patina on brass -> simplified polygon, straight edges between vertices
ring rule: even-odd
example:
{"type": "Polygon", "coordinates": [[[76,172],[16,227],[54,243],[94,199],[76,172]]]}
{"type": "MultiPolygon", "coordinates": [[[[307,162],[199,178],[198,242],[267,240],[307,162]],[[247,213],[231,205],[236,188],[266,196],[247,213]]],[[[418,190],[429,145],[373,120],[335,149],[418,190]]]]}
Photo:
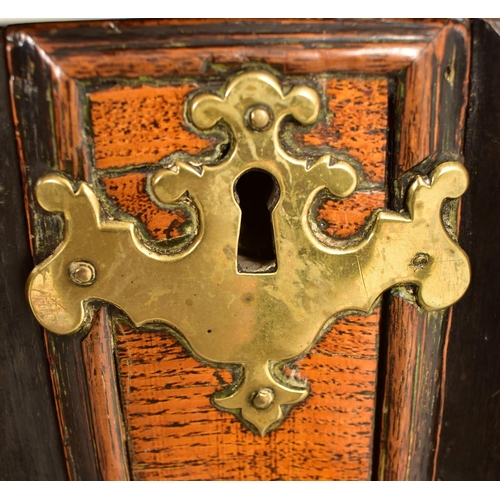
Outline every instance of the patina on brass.
{"type": "Polygon", "coordinates": [[[172,168],[159,170],[150,180],[153,193],[162,202],[172,204],[187,192],[200,211],[200,230],[194,242],[184,251],[172,256],[155,253],[142,245],[132,223],[103,220],[95,193],[83,182],[75,192],[71,183],[62,176],[52,172],[40,181],[35,192],[39,202],[46,210],[65,214],[65,238],[52,256],[37,266],[28,278],[27,291],[33,312],[44,327],[59,334],[71,334],[83,327],[88,301],[106,301],[122,309],[137,326],[160,322],[168,324],[182,334],[193,353],[209,363],[243,366],[243,376],[225,396],[215,395],[212,402],[218,407],[232,412],[262,436],[278,425],[290,408],[308,395],[308,387],[295,385],[276,374],[278,365],[305,355],[334,316],[346,311],[370,311],[378,296],[387,288],[404,283],[418,285],[418,304],[430,311],[450,306],[464,294],[470,280],[469,258],[449,236],[442,222],[441,209],[445,198],[457,198],[467,189],[467,171],[457,162],[445,162],[436,167],[429,177],[417,177],[407,193],[407,214],[378,210],[366,238],[342,246],[328,245],[317,238],[308,213],[317,193],[327,187],[334,197],[343,198],[353,194],[358,176],[350,164],[325,155],[314,161],[293,158],[282,149],[278,134],[283,117],[290,115],[303,124],[312,124],[317,119],[321,100],[313,89],[298,85],[284,95],[277,78],[265,72],[248,72],[233,79],[222,97],[203,93],[192,100],[189,110],[193,124],[206,131],[222,120],[231,127],[236,141],[228,159],[216,166],[198,168],[179,160],[172,168]],[[275,177],[281,194],[272,213],[277,269],[268,273],[238,272],[237,251],[241,214],[234,192],[237,179],[249,169],[261,169],[275,177]],[[67,273],[73,262],[90,263],[94,270],[91,285],[81,286],[67,273]]]}

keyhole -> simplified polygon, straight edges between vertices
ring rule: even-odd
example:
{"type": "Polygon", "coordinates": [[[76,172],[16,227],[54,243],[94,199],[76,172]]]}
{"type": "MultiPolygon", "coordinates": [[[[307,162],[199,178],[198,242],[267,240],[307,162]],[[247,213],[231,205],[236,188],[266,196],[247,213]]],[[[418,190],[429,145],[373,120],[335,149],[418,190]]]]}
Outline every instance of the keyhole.
{"type": "Polygon", "coordinates": [[[245,274],[268,273],[274,273],[277,269],[277,262],[274,241],[274,233],[272,224],[271,213],[279,197],[279,186],[275,178],[270,174],[262,170],[253,169],[246,172],[236,181],[235,194],[242,213],[238,245],[238,271],[245,274]]]}

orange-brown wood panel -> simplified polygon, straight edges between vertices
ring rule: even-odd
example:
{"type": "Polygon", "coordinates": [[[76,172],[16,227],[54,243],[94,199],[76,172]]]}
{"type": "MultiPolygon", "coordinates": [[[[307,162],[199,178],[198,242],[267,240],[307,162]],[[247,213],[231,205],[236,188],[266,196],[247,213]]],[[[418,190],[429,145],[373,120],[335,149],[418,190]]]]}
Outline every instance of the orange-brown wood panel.
{"type": "Polygon", "coordinates": [[[379,314],[378,310],[367,316],[352,315],[340,319],[309,354],[288,371],[288,375],[311,381],[311,393],[304,403],[294,409],[280,427],[263,438],[246,429],[233,415],[218,410],[209,402],[213,393],[227,386],[231,379],[230,373],[203,365],[186,352],[172,336],[165,332],[144,332],[119,323],[117,328],[118,356],[123,406],[129,438],[129,451],[133,478],[145,480],[171,479],[268,480],[328,480],[369,479],[371,475],[371,450],[377,365],[379,314]]]}
{"type": "Polygon", "coordinates": [[[345,152],[358,161],[367,181],[373,183],[384,183],[386,167],[385,163],[388,110],[388,78],[334,78],[323,82],[329,113],[327,119],[321,122],[310,132],[302,136],[299,132],[294,133],[294,138],[297,143],[306,146],[324,147],[328,146],[340,152],[345,152]]]}
{"type": "MultiPolygon", "coordinates": [[[[143,479],[370,479],[371,469],[380,309],[368,316],[349,316],[338,321],[307,357],[285,371],[285,375],[310,380],[312,393],[277,429],[264,438],[255,435],[241,424],[233,415],[219,411],[209,402],[213,393],[231,383],[231,373],[204,366],[191,356],[167,333],[135,329],[121,324],[117,326],[119,373],[122,395],[122,406],[126,421],[132,476],[143,479]]],[[[321,122],[304,135],[293,133],[293,142],[303,146],[330,147],[339,154],[354,160],[361,174],[361,190],[341,202],[328,198],[317,204],[316,220],[327,222],[322,228],[325,234],[337,238],[347,238],[359,232],[374,211],[386,205],[386,194],[384,189],[388,110],[388,79],[341,78],[323,76],[317,79],[328,106],[327,112],[321,122]],[[359,100],[367,100],[368,106],[361,106],[359,100]]],[[[147,172],[142,161],[134,164],[134,154],[117,158],[117,164],[106,163],[106,171],[98,174],[111,204],[142,221],[153,238],[160,240],[182,235],[182,214],[159,207],[150,199],[147,190],[147,172]],[[134,166],[140,170],[127,171],[134,166]]],[[[114,106],[118,96],[126,105],[114,107],[115,113],[111,120],[127,123],[127,127],[139,140],[130,144],[139,152],[156,139],[145,130],[143,116],[147,116],[149,130],[152,117],[163,116],[164,99],[151,100],[147,113],[135,118],[133,111],[146,93],[145,86],[93,93],[89,99],[107,109],[114,106]]],[[[161,132],[167,136],[172,125],[174,139],[184,145],[184,152],[195,154],[200,152],[199,141],[183,120],[184,103],[182,99],[171,99],[168,116],[177,116],[177,120],[164,120],[161,132]]],[[[115,132],[119,141],[122,133],[109,128],[110,120],[107,113],[91,112],[97,154],[115,158],[115,132]]],[[[189,98],[184,86],[170,86],[152,89],[155,96],[176,95],[182,87],[184,99],[189,98]]],[[[175,148],[167,149],[162,154],[174,152],[175,148]]]]}
{"type": "Polygon", "coordinates": [[[188,152],[194,155],[202,154],[214,144],[214,138],[205,139],[187,129],[183,114],[187,96],[198,87],[194,85],[183,84],[178,86],[164,86],[160,87],[144,86],[137,88],[126,87],[90,94],[92,128],[93,126],[95,168],[101,169],[154,164],[174,153],[188,152]]]}
{"type": "Polygon", "coordinates": [[[105,177],[101,178],[106,194],[115,206],[123,212],[127,213],[139,219],[144,225],[152,238],[162,241],[169,241],[173,239],[182,237],[184,233],[183,226],[189,216],[182,208],[177,208],[173,210],[164,209],[158,206],[151,198],[146,188],[147,179],[147,175],[142,173],[131,173],[116,177],[105,177]]]}

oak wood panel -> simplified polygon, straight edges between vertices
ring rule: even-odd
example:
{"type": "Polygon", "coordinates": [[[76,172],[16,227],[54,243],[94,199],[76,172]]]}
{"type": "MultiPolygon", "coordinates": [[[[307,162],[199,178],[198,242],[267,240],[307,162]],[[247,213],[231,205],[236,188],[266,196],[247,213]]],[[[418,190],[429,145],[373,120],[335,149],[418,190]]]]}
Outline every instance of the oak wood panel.
{"type": "MultiPolygon", "coordinates": [[[[163,334],[160,341],[145,330],[131,330],[135,336],[123,336],[123,327],[118,329],[118,351],[123,410],[126,415],[132,473],[136,479],[288,479],[368,479],[371,474],[371,452],[375,397],[377,343],[379,312],[367,318],[347,319],[334,329],[327,347],[317,347],[316,355],[299,365],[309,366],[311,383],[318,402],[311,396],[301,408],[299,421],[282,424],[266,438],[256,437],[231,415],[222,413],[210,405],[209,398],[218,387],[206,380],[214,380],[214,369],[203,366],[180,350],[163,334]],[[363,395],[360,399],[351,393],[354,386],[363,395]],[[284,441],[284,435],[293,436],[292,443],[284,441]],[[169,383],[175,369],[181,373],[169,383]],[[358,405],[349,410],[352,398],[358,405]],[[191,458],[192,448],[196,448],[196,458],[191,458]],[[369,368],[361,360],[370,359],[369,368]]],[[[373,178],[384,179],[388,100],[387,81],[383,79],[344,78],[329,79],[324,76],[318,79],[330,111],[335,113],[339,123],[346,123],[355,130],[368,131],[364,146],[370,146],[380,153],[367,165],[360,161],[356,164],[364,177],[361,186],[384,186],[373,182],[373,178]],[[338,103],[343,100],[356,103],[361,95],[371,98],[370,105],[358,111],[351,109],[342,114],[338,103]]],[[[114,167],[112,177],[99,175],[112,202],[131,215],[137,215],[155,239],[176,236],[170,232],[183,226],[178,213],[159,208],[150,201],[146,189],[146,174],[139,171],[120,173],[120,168],[114,167]]],[[[326,222],[325,234],[347,237],[359,231],[373,212],[385,206],[385,191],[360,191],[341,203],[327,198],[320,206],[316,218],[326,222]]],[[[336,140],[336,147],[342,145],[341,154],[363,160],[361,149],[349,136],[344,142],[337,129],[328,125],[332,119],[328,113],[306,136],[312,141],[323,141],[323,150],[336,140]]],[[[197,152],[197,146],[186,126],[179,127],[173,122],[174,131],[181,131],[185,147],[197,152]]],[[[143,96],[143,87],[128,90],[128,102],[135,103],[134,91],[143,96]]],[[[179,116],[184,103],[174,100],[179,116]]],[[[99,130],[103,130],[100,115],[96,115],[99,130]]],[[[305,139],[294,133],[298,141],[304,143],[305,139]]],[[[161,113],[154,110],[153,117],[161,113]]],[[[163,92],[171,92],[168,86],[163,92]]]]}
{"type": "MultiPolygon", "coordinates": [[[[230,415],[221,413],[210,405],[209,398],[215,389],[213,369],[201,365],[179,350],[165,334],[134,333],[134,338],[119,328],[118,338],[123,408],[126,416],[133,476],[139,479],[183,478],[202,479],[291,479],[299,477],[306,479],[368,479],[371,473],[371,449],[374,412],[376,369],[376,353],[379,313],[367,319],[358,317],[346,323],[357,325],[357,329],[342,324],[335,328],[326,347],[317,348],[316,355],[300,364],[308,367],[308,374],[317,402],[312,395],[301,408],[299,421],[290,420],[264,439],[255,436],[230,415]],[[348,410],[352,385],[362,394],[362,404],[348,410]],[[370,359],[368,372],[361,361],[365,355],[370,359]],[[284,435],[292,436],[293,445],[282,441],[284,435]],[[294,460],[287,459],[285,452],[289,447],[294,460]],[[193,447],[197,450],[195,460],[189,456],[193,447]],[[325,417],[316,407],[320,400],[325,417]],[[339,397],[346,399],[343,403],[332,403],[339,397]],[[182,370],[181,375],[175,375],[175,369],[182,370]],[[332,443],[325,447],[325,439],[332,443]]],[[[385,175],[385,151],[387,112],[387,83],[385,79],[365,80],[356,78],[345,79],[343,87],[340,79],[322,80],[324,89],[339,89],[338,93],[324,93],[327,101],[335,99],[335,106],[330,106],[340,127],[351,127],[357,130],[369,130],[372,148],[381,152],[367,168],[361,163],[360,169],[368,178],[373,171],[382,180],[385,175]],[[361,94],[371,96],[370,104],[362,111],[342,111],[337,104],[339,98],[358,100],[361,94]],[[370,114],[378,118],[370,122],[370,114]]],[[[119,168],[115,168],[113,177],[101,177],[107,191],[124,210],[143,219],[154,238],[163,237],[172,225],[173,214],[157,209],[151,212],[152,202],[146,209],[145,184],[146,174],[133,172],[119,175],[119,168]]],[[[339,232],[345,237],[354,234],[366,221],[375,209],[384,207],[386,199],[384,191],[359,192],[339,204],[327,199],[316,217],[330,223],[335,235],[338,230],[338,219],[342,219],[343,228],[339,232]],[[362,210],[360,200],[367,202],[362,210]]],[[[336,132],[322,122],[310,132],[310,137],[321,137],[325,145],[336,132]]],[[[197,145],[185,134],[185,144],[196,150],[197,145]]],[[[350,156],[352,143],[346,143],[342,151],[350,156]]],[[[177,101],[179,116],[183,102],[177,101]]],[[[143,91],[129,88],[129,94],[143,91]]],[[[153,117],[160,113],[156,110],[150,110],[153,117]]]]}
{"type": "Polygon", "coordinates": [[[372,184],[377,183],[383,185],[385,181],[386,165],[386,159],[388,84],[387,78],[349,78],[333,78],[323,83],[327,107],[330,112],[326,120],[322,121],[307,134],[293,133],[294,140],[303,147],[312,146],[321,148],[330,147],[340,152],[347,152],[351,158],[358,162],[364,177],[364,181],[372,184]]]}
{"type": "MultiPolygon", "coordinates": [[[[348,159],[355,162],[362,174],[361,187],[367,190],[342,201],[325,200],[318,213],[318,219],[335,225],[336,229],[326,229],[327,234],[347,237],[353,234],[364,224],[375,209],[384,207],[385,197],[383,191],[374,192],[375,185],[382,190],[385,174],[385,165],[388,91],[386,79],[338,78],[329,79],[323,77],[317,82],[323,88],[330,114],[308,133],[293,132],[293,142],[288,144],[300,156],[309,148],[317,154],[317,149],[334,148],[337,155],[347,154],[348,159]],[[346,210],[350,212],[349,216],[344,215],[346,210]],[[351,231],[351,222],[356,229],[351,231]],[[366,100],[368,105],[361,105],[366,100]]],[[[160,160],[174,152],[183,151],[193,154],[199,154],[210,142],[198,137],[188,130],[183,118],[184,100],[196,86],[181,86],[122,88],[90,94],[90,101],[102,104],[104,108],[91,112],[96,156],[96,168],[103,168],[104,163],[99,161],[99,155],[106,155],[105,168],[119,169],[124,166],[138,166],[160,160]],[[165,116],[165,103],[168,99],[168,112],[165,116]],[[155,157],[147,157],[152,150],[155,157]],[[159,140],[163,141],[163,147],[158,145],[159,140]]],[[[174,210],[163,210],[151,200],[146,187],[147,174],[135,173],[99,178],[112,202],[123,211],[138,217],[154,239],[167,240],[183,236],[182,226],[188,215],[178,208],[174,210]]]]}
{"type": "Polygon", "coordinates": [[[115,177],[104,177],[100,179],[107,195],[113,204],[123,212],[136,217],[145,227],[152,238],[156,240],[168,242],[172,240],[184,236],[186,232],[183,227],[189,216],[181,207],[171,210],[160,207],[152,200],[147,190],[147,174],[135,172],[115,177]]]}
{"type": "Polygon", "coordinates": [[[183,84],[185,85],[156,87],[144,86],[139,88],[121,87],[90,94],[91,108],[90,112],[93,132],[95,168],[100,169],[146,164],[156,164],[162,159],[174,153],[189,151],[193,155],[203,154],[209,149],[213,149],[215,137],[205,138],[195,134],[186,127],[184,116],[185,101],[189,93],[196,89],[197,85],[183,84]]]}
{"type": "Polygon", "coordinates": [[[249,431],[232,415],[215,409],[210,402],[210,395],[226,386],[232,380],[229,372],[204,366],[185,351],[172,336],[165,332],[144,332],[123,324],[118,325],[117,335],[120,378],[125,418],[130,436],[130,456],[133,478],[144,480],[172,479],[261,480],[294,480],[369,479],[371,472],[371,447],[377,359],[379,316],[378,310],[368,316],[349,316],[339,320],[316,347],[302,360],[288,370],[288,375],[311,382],[311,394],[304,403],[294,409],[280,427],[262,439],[249,431]]]}

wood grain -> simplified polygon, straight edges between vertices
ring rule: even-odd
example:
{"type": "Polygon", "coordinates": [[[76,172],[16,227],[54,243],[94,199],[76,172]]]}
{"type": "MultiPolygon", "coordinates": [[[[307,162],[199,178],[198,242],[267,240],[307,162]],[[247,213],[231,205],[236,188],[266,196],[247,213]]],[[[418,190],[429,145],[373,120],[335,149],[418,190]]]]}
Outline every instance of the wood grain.
{"type": "Polygon", "coordinates": [[[399,147],[398,152],[396,177],[428,158],[434,161],[443,157],[462,159],[469,76],[470,57],[468,44],[469,38],[468,26],[460,23],[447,23],[409,68],[406,76],[404,104],[402,115],[399,147]]]}
{"type": "MultiPolygon", "coordinates": [[[[33,44],[27,43],[21,46],[14,44],[10,38],[7,49],[9,68],[13,114],[18,144],[19,162],[23,179],[25,208],[28,216],[28,231],[34,263],[37,263],[49,256],[60,241],[60,225],[57,216],[49,215],[38,207],[34,199],[33,188],[38,178],[59,165],[52,118],[53,114],[51,93],[50,69],[46,60],[33,44]]],[[[100,476],[95,457],[91,424],[88,419],[88,409],[85,376],[82,370],[82,358],[79,338],[74,336],[68,337],[56,336],[46,332],[46,349],[50,369],[62,444],[66,461],[67,475],[70,479],[98,480],[100,476]]]]}
{"type": "Polygon", "coordinates": [[[87,389],[86,371],[84,366],[81,345],[81,339],[76,336],[62,336],[47,332],[47,351],[60,428],[68,472],[69,480],[89,480],[96,481],[102,479],[96,450],[94,444],[94,439],[92,425],[87,389]]]}
{"type": "MultiPolygon", "coordinates": [[[[133,122],[139,144],[127,144],[124,135],[116,134],[125,150],[129,145],[134,164],[106,142],[106,124],[118,123],[96,99],[94,110],[101,106],[102,131],[92,132],[92,96],[108,95],[130,87],[127,97],[133,99],[135,90],[152,91],[168,86],[206,85],[211,89],[242,67],[272,67],[290,81],[309,73],[322,73],[313,79],[319,83],[325,74],[345,83],[359,104],[351,106],[349,118],[343,121],[341,91],[334,83],[325,103],[329,103],[329,124],[322,133],[326,143],[357,160],[360,173],[366,167],[364,191],[379,193],[372,207],[382,205],[381,182],[386,178],[381,138],[386,135],[377,124],[383,121],[383,83],[388,76],[395,82],[399,94],[395,116],[388,114],[391,134],[390,181],[413,166],[413,161],[433,161],[460,157],[465,116],[464,93],[467,88],[467,25],[448,21],[367,21],[217,22],[100,21],[92,23],[53,24],[11,28],[8,33],[12,93],[19,148],[35,258],[39,262],[55,248],[61,236],[58,217],[48,216],[37,207],[32,191],[37,179],[55,166],[73,176],[95,182],[108,177],[119,181],[121,167],[128,176],[130,168],[142,165],[142,150],[152,163],[168,158],[168,148],[155,152],[153,124],[143,112],[142,121],[133,122]],[[356,138],[371,126],[376,145],[364,136],[364,147],[341,142],[341,137],[356,138]],[[371,115],[363,93],[371,84],[376,91],[369,99],[379,99],[379,112],[371,115]],[[95,152],[101,162],[112,157],[114,165],[95,170],[91,161],[95,152]],[[373,147],[379,156],[372,166],[368,151],[373,147]],[[422,102],[421,95],[431,95],[432,105],[422,102]],[[420,75],[425,75],[426,88],[418,85],[420,75]],[[336,136],[335,125],[340,124],[343,132],[336,136]],[[430,124],[429,138],[422,124],[430,124]],[[355,123],[364,112],[365,123],[355,123]],[[425,58],[426,64],[418,62],[421,52],[425,58]],[[359,128],[349,136],[350,126],[359,128]],[[411,139],[415,130],[419,140],[411,139]]],[[[295,462],[313,478],[365,478],[370,477],[376,359],[326,354],[314,351],[320,366],[312,363],[308,377],[315,379],[317,369],[323,370],[325,387],[318,385],[308,401],[317,401],[322,413],[297,420],[306,429],[296,446],[292,431],[273,438],[271,449],[262,450],[258,474],[296,478],[298,474],[295,462]],[[355,433],[342,418],[344,414],[359,424],[355,433]],[[359,395],[351,397],[360,407],[347,404],[352,387],[359,395]],[[275,464],[274,446],[281,447],[279,464],[275,464]],[[335,450],[342,445],[340,457],[335,450]]],[[[80,340],[50,338],[51,360],[71,478],[100,478],[91,423],[85,421],[89,411],[80,340]]],[[[163,447],[161,433],[148,435],[157,439],[161,457],[156,464],[153,441],[145,448],[138,428],[140,413],[130,412],[129,406],[143,404],[124,390],[133,383],[126,378],[126,340],[119,363],[122,389],[130,401],[123,404],[128,427],[134,477],[190,477],[190,462],[197,459],[195,443],[205,435],[175,434],[190,441],[190,451],[182,464],[164,456],[173,453],[171,448],[163,447]]],[[[211,381],[202,395],[192,394],[211,413],[220,436],[228,429],[218,419],[230,419],[230,444],[226,449],[233,462],[220,465],[221,475],[237,476],[240,465],[251,475],[252,456],[245,455],[238,443],[254,437],[231,416],[215,411],[206,401],[219,382],[212,369],[208,369],[194,386],[211,381]]],[[[398,463],[383,460],[384,470],[399,478],[421,476],[427,460],[411,460],[410,454],[429,455],[411,443],[420,443],[433,423],[433,404],[427,405],[426,425],[413,427],[414,440],[401,443],[410,458],[398,473],[398,463]]],[[[347,200],[342,208],[349,220],[346,226],[333,215],[340,206],[325,205],[323,215],[333,235],[346,236],[359,230],[368,214],[358,214],[354,197],[351,209],[347,200]]],[[[329,339],[342,342],[352,338],[351,348],[360,350],[373,344],[376,329],[367,324],[358,328],[367,334],[338,339],[334,333],[326,336],[318,348],[329,339]]],[[[406,417],[390,406],[383,433],[389,436],[398,436],[406,417]]],[[[168,229],[166,218],[152,222],[145,216],[142,222],[158,235],[168,229]]],[[[294,421],[308,409],[308,402],[293,411],[285,424],[296,432],[294,421]]],[[[440,350],[425,349],[422,363],[435,363],[440,350]]],[[[195,474],[220,474],[197,462],[195,474]]],[[[440,336],[438,329],[427,324],[427,339],[440,336]]],[[[434,394],[423,379],[417,394],[434,394]]],[[[347,343],[324,351],[342,353],[347,343]]],[[[209,455],[221,440],[211,437],[216,442],[208,445],[209,455]]],[[[141,359],[145,351],[140,350],[128,359],[141,359]]],[[[308,359],[301,362],[301,373],[305,373],[308,359]]],[[[191,405],[184,407],[187,416],[194,411],[191,405]]],[[[171,349],[182,362],[184,353],[171,349]]],[[[106,196],[105,203],[122,203],[106,196]]],[[[420,410],[419,395],[412,408],[420,410]]],[[[126,207],[140,218],[140,211],[126,207]]],[[[165,359],[175,367],[177,360],[165,359]]],[[[137,341],[149,338],[145,332],[137,341]]],[[[145,433],[155,425],[144,426],[145,433]]],[[[186,132],[181,123],[178,133],[186,132]]],[[[400,311],[404,318],[412,316],[400,311]]]]}
{"type": "Polygon", "coordinates": [[[429,44],[407,70],[406,75],[406,92],[404,97],[403,118],[401,122],[401,147],[399,152],[398,163],[403,171],[408,170],[429,157],[431,152],[432,100],[434,89],[429,83],[429,69],[433,67],[434,50],[433,44],[429,44]]]}
{"type": "Polygon", "coordinates": [[[0,29],[0,204],[0,236],[2,243],[0,247],[0,395],[0,481],[51,481],[67,479],[67,475],[50,377],[43,331],[32,315],[24,295],[24,284],[32,267],[32,260],[25,214],[21,178],[16,150],[15,134],[11,111],[5,55],[4,30],[0,29]]]}
{"type": "Polygon", "coordinates": [[[302,146],[330,147],[340,152],[346,152],[358,162],[366,182],[383,184],[385,180],[386,160],[386,143],[388,112],[388,78],[367,79],[363,78],[334,78],[327,80],[322,80],[327,105],[329,112],[325,121],[321,121],[312,131],[302,136],[298,131],[294,135],[294,140],[302,146]]]}
{"type": "MultiPolygon", "coordinates": [[[[265,439],[255,436],[230,414],[222,413],[210,404],[210,395],[231,381],[231,373],[203,366],[189,355],[169,335],[117,326],[119,369],[123,410],[127,424],[132,475],[135,479],[368,479],[371,474],[371,452],[373,433],[379,314],[378,310],[369,317],[355,316],[342,319],[308,357],[299,363],[300,369],[287,369],[287,376],[310,377],[313,393],[306,403],[295,409],[280,427],[265,439]]],[[[304,138],[297,134],[293,136],[309,146],[343,147],[341,153],[367,160],[363,146],[379,152],[363,171],[371,184],[380,186],[378,191],[371,190],[357,193],[342,201],[325,198],[318,206],[317,219],[328,222],[327,236],[347,238],[357,233],[375,209],[385,207],[386,198],[382,183],[385,176],[385,155],[388,97],[386,79],[364,81],[358,78],[332,79],[321,77],[322,88],[329,90],[323,95],[341,127],[349,125],[363,136],[361,147],[332,127],[330,114],[304,138]],[[356,110],[348,104],[360,107],[359,99],[368,95],[371,104],[356,110]],[[342,112],[341,100],[347,100],[347,111],[342,112]]],[[[112,177],[100,176],[108,195],[120,209],[139,218],[155,239],[165,238],[175,221],[182,230],[179,214],[159,209],[149,198],[145,188],[147,173],[114,170],[112,177]]],[[[127,89],[129,102],[134,102],[134,92],[140,95],[143,89],[127,89]]],[[[144,136],[136,148],[147,147],[149,136],[144,136]]],[[[196,143],[185,141],[195,151],[196,143]]]]}
{"type": "Polygon", "coordinates": [[[498,306],[500,298],[500,287],[498,279],[500,275],[500,235],[496,210],[500,180],[498,161],[500,157],[500,96],[500,67],[497,63],[500,46],[500,22],[495,21],[472,20],[472,39],[471,91],[468,112],[465,147],[465,164],[468,168],[471,180],[469,189],[464,196],[459,241],[471,260],[472,280],[468,292],[453,308],[453,315],[445,357],[444,397],[441,401],[440,433],[434,467],[434,477],[438,480],[498,481],[500,474],[500,372],[497,365],[500,355],[500,339],[498,335],[498,306]]]}
{"type": "MultiPolygon", "coordinates": [[[[387,353],[387,367],[381,370],[381,379],[385,379],[384,402],[379,414],[381,438],[378,477],[382,479],[401,480],[419,480],[432,478],[440,416],[439,407],[443,349],[446,338],[448,315],[444,312],[427,314],[419,310],[416,304],[404,300],[396,294],[389,302],[387,314],[389,327],[388,338],[383,340],[383,348],[387,353]],[[397,340],[393,325],[399,325],[402,337],[397,340]]],[[[418,164],[418,170],[425,174],[439,162],[452,159],[463,161],[463,140],[469,71],[469,36],[467,24],[448,22],[410,67],[405,78],[404,106],[399,111],[401,115],[400,129],[395,131],[394,175],[399,178],[402,194],[409,178],[403,174],[418,164]]],[[[403,209],[401,199],[392,199],[392,208],[403,209]]],[[[405,297],[405,291],[400,289],[400,296],[405,297]]]]}
{"type": "Polygon", "coordinates": [[[387,334],[388,338],[388,351],[384,414],[387,418],[386,427],[388,434],[382,437],[382,447],[384,455],[382,462],[384,466],[389,463],[387,470],[383,470],[379,473],[386,480],[397,480],[406,479],[411,457],[410,451],[414,437],[412,430],[416,402],[414,398],[419,375],[417,369],[420,352],[420,343],[419,335],[426,330],[425,314],[416,307],[408,307],[407,303],[399,297],[394,297],[390,304],[390,314],[391,320],[387,334]]]}
{"type": "Polygon", "coordinates": [[[306,358],[296,364],[287,374],[311,382],[311,393],[305,403],[295,408],[279,428],[264,438],[254,435],[230,414],[215,409],[210,402],[211,395],[231,382],[230,372],[204,366],[187,353],[169,333],[140,331],[123,324],[118,325],[117,331],[119,370],[125,419],[130,438],[130,456],[133,478],[143,480],[176,479],[220,480],[295,480],[368,479],[370,475],[372,431],[376,376],[379,310],[368,316],[348,316],[338,321],[306,358]]]}
{"type": "Polygon", "coordinates": [[[188,152],[194,155],[203,154],[214,145],[215,138],[205,139],[193,133],[186,126],[183,114],[188,94],[197,89],[197,85],[185,85],[156,87],[144,86],[136,88],[124,87],[90,94],[92,127],[93,131],[95,168],[99,169],[116,168],[132,165],[154,164],[175,152],[188,152]]]}
{"type": "Polygon", "coordinates": [[[96,315],[89,333],[82,341],[83,360],[86,371],[86,378],[88,389],[90,410],[92,415],[93,430],[100,471],[104,480],[125,480],[129,478],[124,429],[122,427],[122,416],[120,411],[119,396],[116,384],[116,378],[110,318],[103,308],[96,315]]]}
{"type": "Polygon", "coordinates": [[[58,53],[82,52],[90,47],[117,47],[133,49],[148,46],[155,48],[172,44],[176,41],[179,47],[209,45],[235,46],[235,40],[245,41],[249,44],[269,44],[276,41],[286,44],[292,44],[302,40],[310,44],[321,42],[338,42],[342,40],[348,45],[372,43],[426,44],[432,41],[443,25],[443,20],[431,19],[415,21],[411,19],[382,20],[378,19],[309,19],[305,22],[299,19],[283,19],[277,20],[253,19],[237,20],[217,19],[151,19],[147,20],[108,20],[34,24],[23,26],[23,32],[36,39],[37,43],[43,46],[51,57],[58,53]],[[374,33],[379,34],[374,40],[374,33]]]}
{"type": "Polygon", "coordinates": [[[85,98],[84,88],[75,80],[70,78],[56,66],[50,65],[52,88],[51,98],[53,102],[52,112],[55,131],[54,138],[57,145],[57,159],[60,171],[68,173],[74,180],[87,176],[90,168],[89,140],[85,135],[83,125],[85,118],[82,104],[85,98]]]}
{"type": "Polygon", "coordinates": [[[245,65],[262,63],[270,64],[281,72],[288,74],[299,74],[325,72],[334,67],[336,71],[363,74],[376,74],[383,75],[410,64],[425,46],[418,43],[406,46],[383,44],[373,46],[367,51],[364,45],[333,48],[310,48],[298,43],[294,45],[267,45],[254,47],[241,44],[232,47],[168,48],[157,48],[153,55],[149,49],[137,49],[130,53],[121,51],[101,49],[95,52],[91,50],[81,56],[68,58],[56,55],[54,59],[55,63],[64,67],[69,78],[82,79],[99,77],[108,79],[120,76],[135,79],[147,75],[155,79],[178,75],[195,77],[201,73],[212,75],[218,74],[221,66],[234,71],[245,65]]]}
{"type": "Polygon", "coordinates": [[[262,20],[235,21],[217,20],[202,22],[197,20],[149,21],[100,21],[88,23],[30,25],[23,27],[23,33],[41,47],[46,55],[72,79],[107,78],[114,77],[137,78],[146,76],[189,75],[195,76],[217,72],[217,66],[227,64],[237,69],[244,63],[261,61],[274,65],[285,73],[302,73],[334,70],[370,74],[385,74],[408,66],[434,37],[442,25],[442,21],[422,21],[418,23],[403,20],[385,21],[356,20],[302,21],[279,22],[262,20]]]}
{"type": "Polygon", "coordinates": [[[147,178],[147,174],[141,173],[130,173],[116,177],[103,177],[100,179],[104,186],[106,192],[112,203],[122,211],[138,218],[144,225],[148,231],[151,238],[160,241],[164,241],[168,242],[174,239],[182,237],[184,233],[183,226],[189,216],[182,208],[171,210],[159,207],[151,198],[146,189],[147,178]]]}

